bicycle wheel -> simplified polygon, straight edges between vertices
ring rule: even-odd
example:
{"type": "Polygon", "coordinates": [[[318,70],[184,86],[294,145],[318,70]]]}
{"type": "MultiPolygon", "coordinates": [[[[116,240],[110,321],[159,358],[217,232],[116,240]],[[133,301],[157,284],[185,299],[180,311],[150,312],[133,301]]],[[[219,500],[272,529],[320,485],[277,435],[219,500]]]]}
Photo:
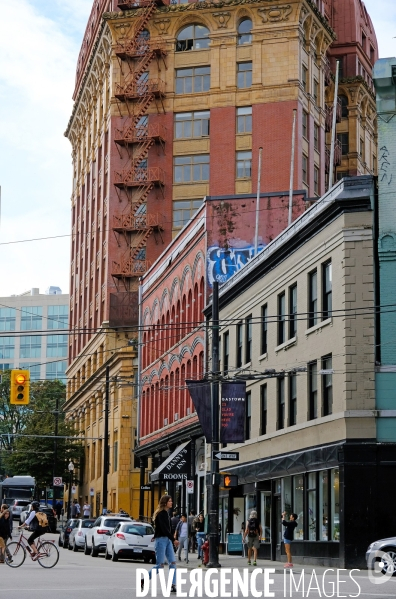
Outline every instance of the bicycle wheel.
{"type": "Polygon", "coordinates": [[[52,542],[48,541],[40,544],[38,549],[40,556],[37,560],[40,565],[44,568],[50,568],[54,567],[57,563],[59,559],[59,552],[57,546],[52,542]]]}
{"type": "Polygon", "coordinates": [[[26,552],[23,546],[17,542],[11,542],[6,545],[5,559],[5,563],[9,566],[13,568],[20,567],[24,563],[26,556],[26,552]]]}

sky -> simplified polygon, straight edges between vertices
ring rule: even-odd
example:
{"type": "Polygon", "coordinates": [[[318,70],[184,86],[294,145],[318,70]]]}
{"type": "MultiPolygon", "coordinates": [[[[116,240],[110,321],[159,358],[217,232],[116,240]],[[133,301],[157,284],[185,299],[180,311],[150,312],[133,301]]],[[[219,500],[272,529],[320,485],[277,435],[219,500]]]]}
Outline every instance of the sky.
{"type": "MultiPolygon", "coordinates": [[[[42,294],[49,285],[59,286],[66,294],[69,290],[70,240],[70,204],[72,173],[71,146],[64,134],[73,106],[71,97],[74,89],[75,66],[93,0],[2,0],[1,5],[0,34],[0,173],[1,199],[0,246],[0,297],[22,293],[37,286],[42,294]],[[35,241],[28,240],[56,236],[60,238],[35,241]]],[[[396,0],[364,0],[378,37],[380,57],[396,56],[396,0]]]]}

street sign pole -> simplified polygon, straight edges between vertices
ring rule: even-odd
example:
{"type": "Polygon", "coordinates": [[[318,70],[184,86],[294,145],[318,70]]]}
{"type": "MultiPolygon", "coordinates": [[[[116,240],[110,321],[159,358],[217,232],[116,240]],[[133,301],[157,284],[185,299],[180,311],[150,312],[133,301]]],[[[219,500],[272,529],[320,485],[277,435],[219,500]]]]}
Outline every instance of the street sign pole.
{"type": "MultiPolygon", "coordinates": [[[[219,451],[219,389],[219,314],[219,285],[217,281],[214,281],[212,295],[212,375],[211,392],[212,424],[212,450],[214,454],[219,451]]],[[[209,559],[208,568],[216,568],[220,567],[218,556],[219,516],[219,461],[213,458],[212,453],[210,483],[208,488],[209,520],[209,559]]]]}

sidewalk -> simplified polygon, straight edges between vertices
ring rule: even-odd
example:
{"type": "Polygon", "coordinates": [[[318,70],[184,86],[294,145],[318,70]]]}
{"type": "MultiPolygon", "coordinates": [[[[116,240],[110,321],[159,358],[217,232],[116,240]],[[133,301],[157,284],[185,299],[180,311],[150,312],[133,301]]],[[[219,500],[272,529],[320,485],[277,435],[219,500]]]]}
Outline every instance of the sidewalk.
{"type": "MultiPolygon", "coordinates": [[[[257,566],[247,566],[247,557],[233,556],[222,554],[219,557],[219,562],[222,568],[234,568],[241,569],[248,568],[251,572],[256,568],[266,569],[269,568],[275,569],[275,573],[279,574],[285,572],[284,564],[286,563],[286,559],[282,562],[263,559],[258,559],[257,566]]],[[[313,564],[298,564],[294,563],[293,573],[299,573],[303,570],[307,573],[311,573],[314,569],[317,575],[321,575],[327,570],[331,569],[336,570],[336,566],[324,566],[313,564]]],[[[177,567],[192,569],[200,567],[204,570],[207,569],[202,565],[202,561],[197,559],[197,553],[189,554],[189,564],[182,560],[181,562],[177,561],[177,567]]],[[[361,570],[362,574],[367,571],[361,570]]],[[[182,554],[184,556],[184,550],[182,554]]]]}

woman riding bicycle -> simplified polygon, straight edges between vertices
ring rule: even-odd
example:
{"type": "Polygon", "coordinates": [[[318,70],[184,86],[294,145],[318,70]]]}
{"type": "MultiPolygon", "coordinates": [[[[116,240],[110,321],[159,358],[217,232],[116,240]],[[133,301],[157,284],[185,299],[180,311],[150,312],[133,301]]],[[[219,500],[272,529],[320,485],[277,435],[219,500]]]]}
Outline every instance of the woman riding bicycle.
{"type": "Polygon", "coordinates": [[[34,541],[39,537],[46,532],[46,528],[40,526],[39,521],[36,514],[39,510],[40,506],[39,502],[35,501],[31,503],[31,510],[27,519],[24,524],[20,525],[19,528],[24,528],[29,527],[33,531],[28,540],[28,545],[30,546],[33,557],[32,556],[33,561],[38,554],[38,551],[34,541]]]}

